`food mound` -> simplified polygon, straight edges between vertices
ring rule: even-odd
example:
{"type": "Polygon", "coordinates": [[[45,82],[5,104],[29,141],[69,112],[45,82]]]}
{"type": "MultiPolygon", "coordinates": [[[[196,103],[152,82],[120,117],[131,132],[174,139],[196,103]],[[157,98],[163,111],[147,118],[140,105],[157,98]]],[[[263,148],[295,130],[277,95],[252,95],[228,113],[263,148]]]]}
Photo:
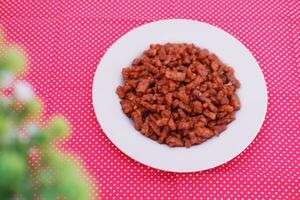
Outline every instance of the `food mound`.
{"type": "Polygon", "coordinates": [[[190,147],[193,145],[199,144],[216,135],[218,135],[225,130],[228,124],[235,120],[235,112],[240,109],[240,103],[236,91],[240,86],[240,82],[235,78],[233,68],[223,64],[215,54],[211,53],[206,49],[199,48],[192,44],[179,43],[181,44],[168,43],[163,45],[157,44],[151,44],[149,49],[144,52],[140,57],[135,59],[130,66],[122,69],[122,76],[125,84],[117,87],[116,92],[120,98],[120,103],[123,111],[128,117],[132,119],[136,129],[146,136],[162,144],[163,143],[173,147],[190,147]]]}

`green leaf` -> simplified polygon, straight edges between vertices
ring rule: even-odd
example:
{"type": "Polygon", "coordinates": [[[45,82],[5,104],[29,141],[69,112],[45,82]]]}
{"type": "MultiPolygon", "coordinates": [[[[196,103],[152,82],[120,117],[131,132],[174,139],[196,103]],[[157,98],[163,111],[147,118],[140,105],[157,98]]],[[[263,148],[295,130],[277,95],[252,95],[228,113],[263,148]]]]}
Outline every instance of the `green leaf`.
{"type": "Polygon", "coordinates": [[[12,134],[12,130],[14,127],[13,121],[8,117],[3,116],[5,115],[0,114],[0,147],[1,149],[1,145],[2,145],[7,142],[7,138],[11,136],[11,135],[8,134],[12,134]]]}
{"type": "Polygon", "coordinates": [[[4,51],[0,57],[0,70],[3,70],[10,71],[14,73],[18,73],[22,71],[24,69],[26,61],[25,60],[25,56],[23,51],[19,48],[15,46],[9,46],[4,49],[4,51]]]}
{"type": "Polygon", "coordinates": [[[46,148],[49,146],[47,146],[49,141],[50,135],[43,131],[41,131],[35,134],[31,137],[30,144],[34,145],[38,145],[42,147],[42,148],[46,148]]]}
{"type": "Polygon", "coordinates": [[[10,123],[11,124],[9,120],[3,116],[0,115],[0,141],[1,143],[1,138],[7,133],[8,133],[10,127],[10,123]]]}
{"type": "Polygon", "coordinates": [[[40,189],[40,193],[41,197],[42,200],[53,200],[58,199],[58,197],[57,199],[58,195],[57,191],[56,186],[52,186],[50,187],[44,187],[40,189]]]}
{"type": "Polygon", "coordinates": [[[15,152],[11,151],[5,151],[0,154],[0,191],[9,191],[16,192],[20,190],[19,187],[20,183],[26,172],[26,160],[20,156],[15,152]]]}
{"type": "MultiPolygon", "coordinates": [[[[90,189],[87,180],[81,175],[80,171],[81,169],[76,161],[76,160],[70,158],[53,150],[46,151],[44,162],[46,162],[48,167],[48,171],[52,173],[47,173],[47,178],[44,177],[46,173],[42,173],[38,176],[42,177],[40,179],[48,180],[52,180],[51,188],[52,188],[51,192],[46,189],[42,189],[47,191],[47,193],[44,193],[46,199],[50,194],[56,194],[64,199],[69,200],[76,200],[89,199],[89,195],[90,189]],[[50,174],[54,177],[49,177],[50,174]]],[[[42,188],[50,188],[46,181],[43,181],[42,188]]]]}
{"type": "Polygon", "coordinates": [[[30,200],[34,199],[33,196],[34,194],[32,181],[30,176],[31,176],[28,172],[28,170],[26,174],[23,178],[21,182],[20,189],[20,195],[22,200],[30,200]]]}
{"type": "Polygon", "coordinates": [[[33,117],[38,117],[40,115],[42,108],[41,102],[36,98],[31,100],[26,104],[25,108],[27,112],[27,116],[31,117],[35,118],[33,117]]]}
{"type": "Polygon", "coordinates": [[[69,128],[67,122],[64,118],[60,117],[54,117],[49,124],[48,128],[46,129],[49,134],[51,134],[52,139],[53,138],[66,136],[68,134],[69,130],[69,128]]]}

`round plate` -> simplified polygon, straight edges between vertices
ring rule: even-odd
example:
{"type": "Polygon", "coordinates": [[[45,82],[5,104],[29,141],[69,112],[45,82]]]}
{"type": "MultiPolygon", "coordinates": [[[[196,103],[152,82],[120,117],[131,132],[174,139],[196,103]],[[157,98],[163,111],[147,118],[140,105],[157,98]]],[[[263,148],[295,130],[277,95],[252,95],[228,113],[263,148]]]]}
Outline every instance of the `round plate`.
{"type": "Polygon", "coordinates": [[[143,25],[125,34],[112,45],[105,54],[99,65],[94,78],[93,87],[93,103],[95,112],[98,120],[103,130],[110,140],[123,152],[135,160],[148,166],[163,170],[175,172],[191,172],[203,170],[218,166],[232,159],[241,153],[254,139],[263,123],[267,107],[267,91],[264,78],[258,64],[247,48],[235,38],[226,32],[208,24],[190,20],[176,19],[159,21],[143,25]],[[231,66],[235,69],[235,74],[241,83],[241,87],[238,91],[241,103],[241,110],[237,112],[236,118],[220,136],[212,138],[202,144],[186,148],[182,147],[178,148],[171,148],[166,145],[161,145],[144,136],[136,130],[134,128],[133,124],[122,111],[117,94],[115,93],[116,87],[122,83],[121,69],[130,65],[133,59],[137,57],[153,43],[158,43],[162,44],[167,42],[174,43],[194,43],[197,47],[206,48],[213,52],[225,63],[231,66]]]}

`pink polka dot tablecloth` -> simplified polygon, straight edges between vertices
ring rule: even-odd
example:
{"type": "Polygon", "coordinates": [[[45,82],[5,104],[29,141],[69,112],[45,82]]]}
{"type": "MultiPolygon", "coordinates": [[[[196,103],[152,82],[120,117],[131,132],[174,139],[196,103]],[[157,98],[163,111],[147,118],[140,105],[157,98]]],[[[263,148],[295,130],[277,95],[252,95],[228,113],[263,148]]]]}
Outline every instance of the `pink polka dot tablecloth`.
{"type": "Polygon", "coordinates": [[[299,117],[300,19],[300,0],[268,0],[230,1],[213,0],[209,1],[175,0],[153,0],[149,1],[139,0],[90,0],[86,1],[74,0],[21,1],[0,0],[0,26],[9,42],[17,43],[26,50],[29,62],[25,79],[31,83],[44,103],[44,119],[54,114],[64,115],[72,125],[72,135],[57,146],[64,151],[71,152],[81,159],[86,170],[93,180],[95,186],[93,199],[188,199],[299,199],[299,117]],[[108,47],[129,30],[149,22],[169,18],[184,18],[197,20],[208,23],[223,29],[239,39],[252,53],[259,63],[266,79],[268,91],[268,109],[265,121],[261,130],[251,145],[240,155],[226,164],[213,169],[195,173],[174,173],[157,170],[143,165],[131,159],[119,151],[106,137],[96,119],[92,104],[92,81],[98,64],[108,47]]]}

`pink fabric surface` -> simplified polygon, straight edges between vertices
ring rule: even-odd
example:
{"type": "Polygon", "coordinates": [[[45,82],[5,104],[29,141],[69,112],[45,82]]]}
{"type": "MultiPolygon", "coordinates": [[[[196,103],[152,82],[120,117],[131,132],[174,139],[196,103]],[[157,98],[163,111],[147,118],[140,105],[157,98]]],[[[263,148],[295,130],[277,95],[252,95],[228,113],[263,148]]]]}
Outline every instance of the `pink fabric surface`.
{"type": "Polygon", "coordinates": [[[223,1],[219,0],[205,1],[179,0],[159,1],[129,0],[111,1],[107,0],[95,1],[66,0],[24,1],[0,0],[0,25],[9,41],[19,44],[27,51],[29,63],[25,78],[34,86],[36,92],[44,102],[45,119],[54,114],[63,114],[72,124],[72,135],[58,146],[63,150],[74,153],[81,159],[87,171],[94,180],[96,199],[236,199],[299,199],[299,148],[299,81],[300,3],[296,0],[223,1]],[[213,169],[195,173],[171,173],[158,170],[139,164],[122,153],[108,140],[97,121],[92,107],[92,80],[99,61],[110,45],[129,30],[149,22],[168,18],[184,18],[193,19],[208,23],[223,29],[239,39],[253,54],[259,63],[266,79],[268,91],[268,111],[262,129],[251,145],[240,155],[226,164],[213,169]]]}

